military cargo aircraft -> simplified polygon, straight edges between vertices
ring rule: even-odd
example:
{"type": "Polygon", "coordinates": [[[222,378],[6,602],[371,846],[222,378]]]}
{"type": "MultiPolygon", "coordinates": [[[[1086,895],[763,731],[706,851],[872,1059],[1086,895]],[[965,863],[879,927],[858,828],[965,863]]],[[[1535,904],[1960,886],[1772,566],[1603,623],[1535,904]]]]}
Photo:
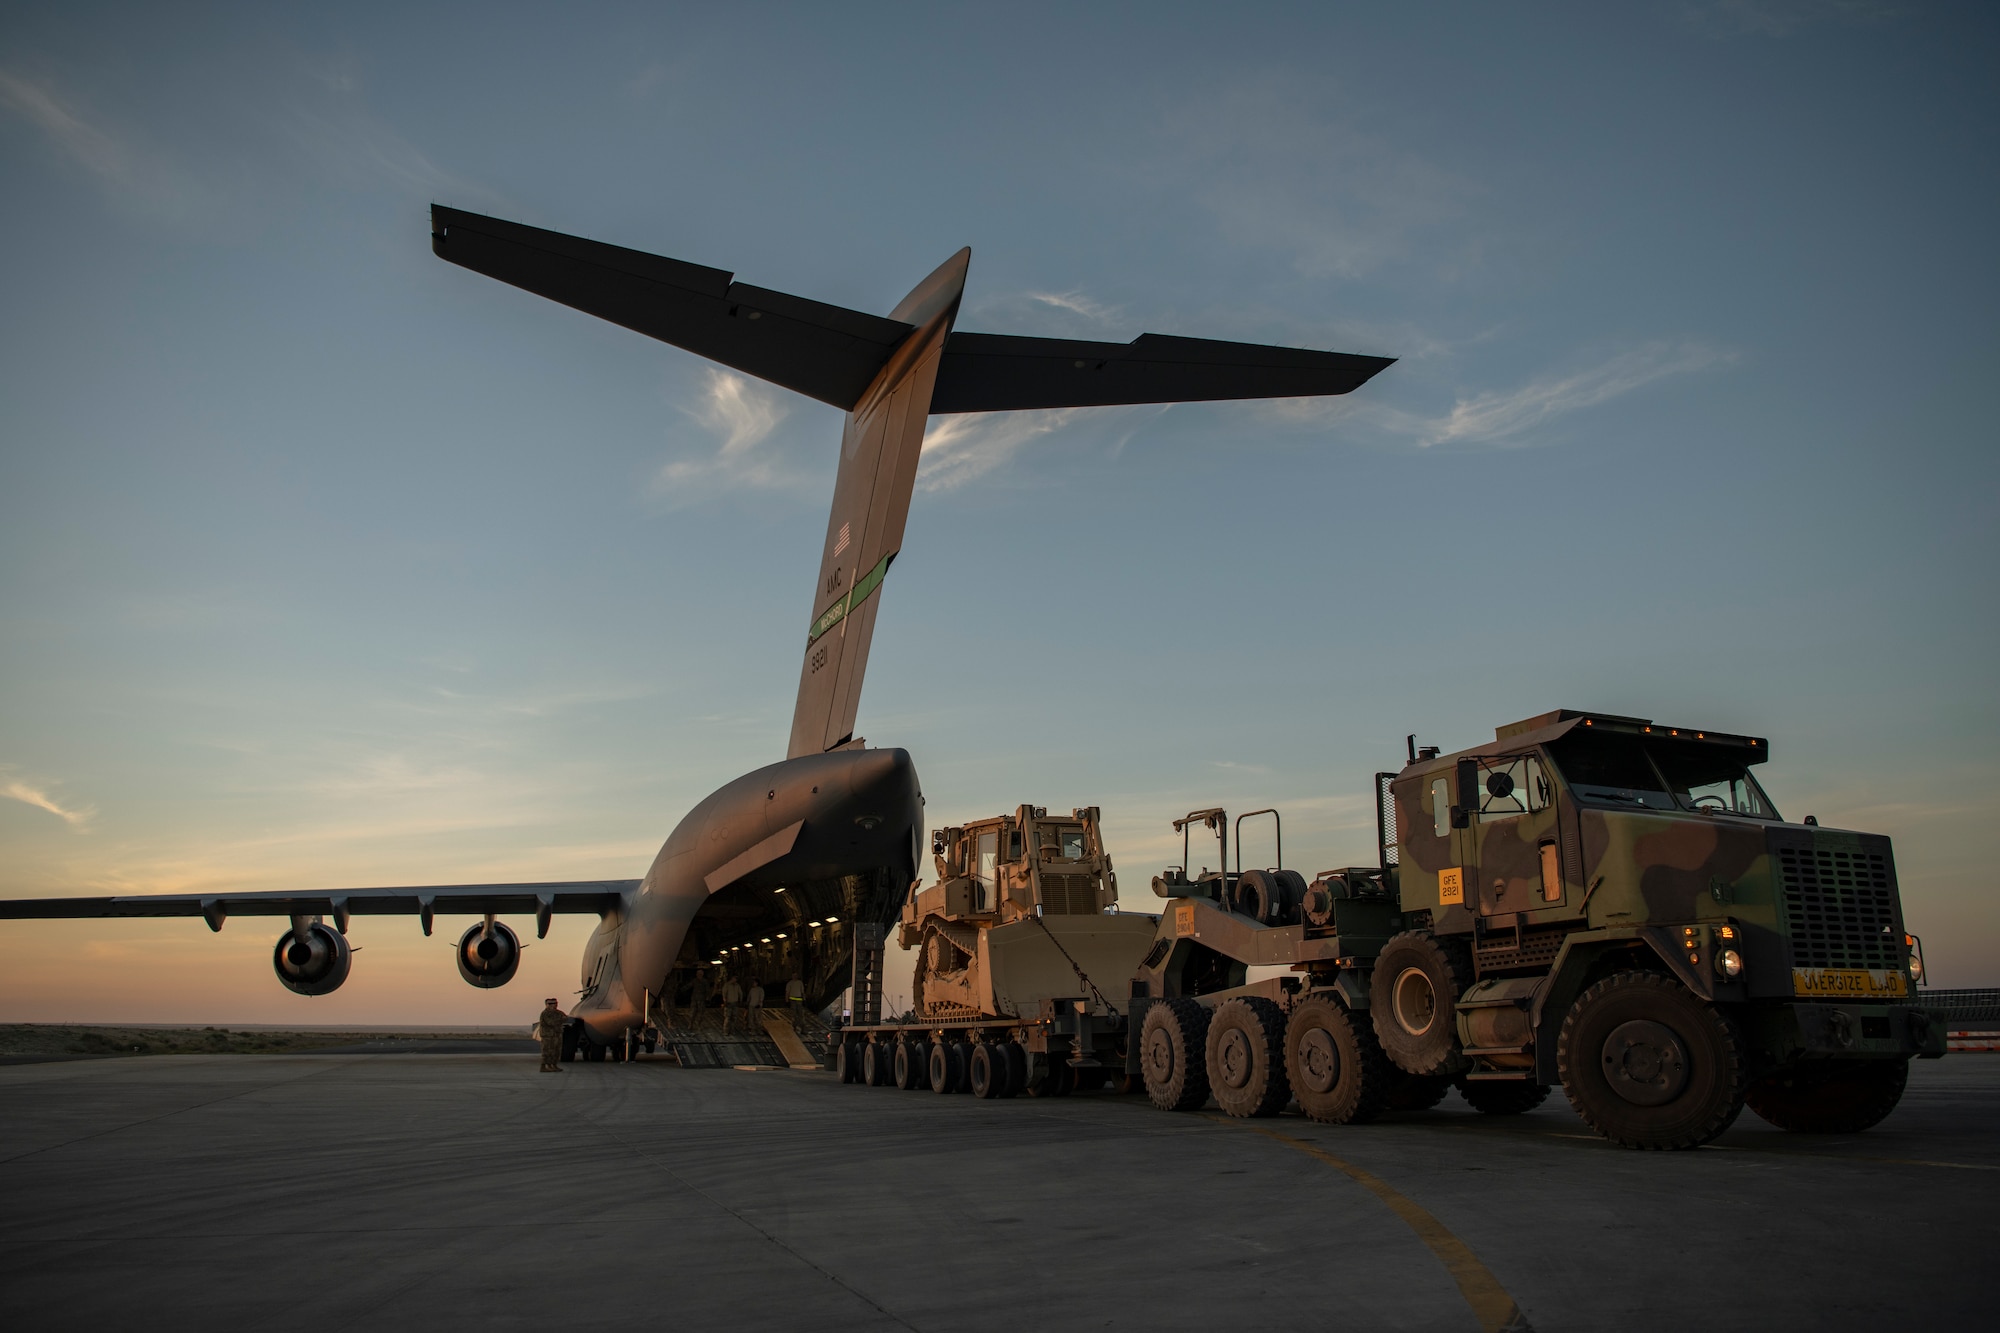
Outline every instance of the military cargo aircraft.
{"type": "Polygon", "coordinates": [[[555,912],[595,913],[601,918],[582,955],[582,995],[573,1008],[588,1041],[609,1046],[645,1020],[649,1006],[694,967],[756,957],[806,982],[808,1005],[824,1007],[852,982],[854,961],[879,947],[917,873],[924,830],[919,778],[906,750],[868,748],[853,732],[883,582],[900,550],[927,420],[931,414],[1346,394],[1391,363],[1387,358],[1149,334],[1124,344],[960,332],[954,328],[971,254],[963,248],[924,279],[884,318],[738,282],[728,272],[434,205],[431,242],[438,257],[845,410],[840,460],[805,640],[787,757],[724,784],[680,820],[641,879],[381,887],[0,900],[0,918],[201,917],[217,932],[232,915],[290,918],[272,953],[279,982],[299,995],[326,995],[347,981],[353,957],[345,935],[352,915],[413,914],[428,936],[436,912],[482,915],[457,943],[457,967],[472,986],[502,986],[518,971],[522,942],[500,916],[533,917],[543,937],[555,912]]]}

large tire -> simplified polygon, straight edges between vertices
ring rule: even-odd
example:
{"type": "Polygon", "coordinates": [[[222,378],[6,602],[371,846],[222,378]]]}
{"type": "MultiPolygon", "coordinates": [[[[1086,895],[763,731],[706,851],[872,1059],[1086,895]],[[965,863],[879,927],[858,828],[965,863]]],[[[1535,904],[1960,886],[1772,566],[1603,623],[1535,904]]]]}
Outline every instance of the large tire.
{"type": "Polygon", "coordinates": [[[894,1080],[896,1087],[902,1090],[917,1090],[927,1088],[929,1083],[928,1042],[902,1041],[897,1044],[894,1059],[894,1080]]]}
{"type": "Polygon", "coordinates": [[[1076,1070],[1068,1064],[1067,1054],[1053,1053],[1048,1058],[1047,1071],[1039,1077],[1029,1080],[1025,1089],[1028,1095],[1038,1098],[1063,1097],[1070,1095],[1076,1088],[1076,1070]]]}
{"type": "Polygon", "coordinates": [[[1157,1001],[1148,1006],[1141,1034],[1141,1066],[1148,1095],[1156,1106],[1167,1111],[1194,1111],[1206,1103],[1210,1092],[1206,1063],[1206,1039],[1210,1013],[1193,999],[1183,997],[1157,1001]]]}
{"type": "Polygon", "coordinates": [[[840,1042],[836,1057],[836,1069],[842,1084],[857,1084],[863,1082],[863,1051],[865,1043],[858,1038],[846,1038],[840,1042]]]}
{"type": "Polygon", "coordinates": [[[1715,1138],[1732,1124],[1744,1105],[1746,1074],[1742,1041],[1727,1018],[1672,978],[1658,973],[1629,971],[1615,974],[1584,991],[1565,1016],[1558,1047],[1558,1064],[1566,1094],[1580,1117],[1600,1134],[1624,1146],[1650,1150],[1692,1149],[1715,1138]]]}
{"type": "Polygon", "coordinates": [[[1370,1027],[1326,996],[1312,996],[1295,1006],[1285,1031],[1284,1046],[1288,1080],[1303,1112],[1314,1120],[1338,1124],[1361,1123],[1374,1119],[1384,1108],[1384,1096],[1392,1070],[1383,1057],[1370,1027]]]}
{"type": "Polygon", "coordinates": [[[1005,1054],[1000,1045],[983,1041],[973,1045],[969,1069],[971,1089],[974,1096],[983,1099],[996,1099],[1011,1096],[1010,1077],[1005,1054]]]}
{"type": "Polygon", "coordinates": [[[886,1041],[870,1041],[865,1048],[863,1059],[864,1080],[869,1086],[882,1087],[891,1086],[893,1082],[893,1056],[886,1041]]]}
{"type": "Polygon", "coordinates": [[[996,1052],[1004,1058],[1007,1079],[1006,1088],[1002,1095],[1009,1098],[1019,1095],[1026,1090],[1029,1063],[1027,1051],[1020,1043],[1012,1040],[996,1044],[996,1052]]]}
{"type": "Polygon", "coordinates": [[[1426,1076],[1412,1075],[1388,1063],[1385,1057],[1383,1062],[1386,1073],[1386,1090],[1383,1097],[1383,1109],[1390,1112],[1407,1113],[1426,1111],[1436,1107],[1453,1088],[1453,1079],[1446,1076],[1426,1076]]]}
{"type": "Polygon", "coordinates": [[[1266,925],[1279,926],[1295,924],[1298,919],[1300,901],[1305,892],[1305,884],[1298,872],[1279,870],[1250,870],[1242,873],[1235,887],[1235,910],[1266,925]]]}
{"type": "Polygon", "coordinates": [[[1544,1102],[1552,1090],[1549,1086],[1529,1081],[1505,1080],[1461,1080],[1458,1084],[1458,1092],[1472,1109],[1485,1115],[1518,1115],[1534,1110],[1544,1102]]]}
{"type": "Polygon", "coordinates": [[[964,1063],[955,1043],[937,1042],[931,1046],[928,1064],[929,1084],[932,1091],[938,1094],[957,1093],[965,1078],[964,1063]]]}
{"type": "Polygon", "coordinates": [[[973,1090],[970,1077],[973,1044],[960,1039],[952,1044],[956,1068],[961,1072],[954,1090],[959,1093],[970,1094],[973,1090]]]}
{"type": "Polygon", "coordinates": [[[1472,976],[1465,945],[1456,940],[1444,940],[1422,931],[1407,931],[1392,937],[1376,960],[1370,984],[1370,1008],[1375,1033],[1387,1058],[1400,1069],[1414,1075],[1454,1075],[1468,1066],[1457,1039],[1455,1007],[1472,976]]]}
{"type": "Polygon", "coordinates": [[[1210,1019],[1205,1044],[1205,1059],[1212,1093],[1222,1111],[1237,1118],[1262,1118],[1277,1115],[1292,1098],[1285,1071],[1285,1016],[1276,1003],[1268,998],[1253,996],[1230,999],[1218,1007],[1210,1019]]]}
{"type": "Polygon", "coordinates": [[[1751,1086],[1746,1095],[1750,1109],[1773,1126],[1790,1132],[1852,1134],[1872,1128],[1896,1108],[1907,1084],[1908,1062],[1902,1059],[1878,1061],[1843,1061],[1808,1064],[1763,1078],[1751,1086]]]}

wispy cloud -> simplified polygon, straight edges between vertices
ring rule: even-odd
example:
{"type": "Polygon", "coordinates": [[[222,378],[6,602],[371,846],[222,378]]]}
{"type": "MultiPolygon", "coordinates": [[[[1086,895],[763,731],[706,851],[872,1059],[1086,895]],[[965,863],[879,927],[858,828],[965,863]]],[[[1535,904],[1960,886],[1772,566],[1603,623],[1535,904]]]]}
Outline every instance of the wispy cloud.
{"type": "Polygon", "coordinates": [[[1270,411],[1298,420],[1319,420],[1334,416],[1424,449],[1439,447],[1529,447],[1552,442],[1544,429],[1565,416],[1611,400],[1662,379],[1711,369],[1734,361],[1733,353],[1697,342],[1657,342],[1622,352],[1587,367],[1549,374],[1514,387],[1458,395],[1450,409],[1428,414],[1369,401],[1306,399],[1273,403],[1270,411]]]}
{"type": "Polygon", "coordinates": [[[90,821],[96,816],[97,810],[91,806],[65,806],[45,789],[20,779],[9,779],[0,783],[0,796],[40,809],[61,819],[77,832],[86,832],[90,821]]]}
{"type": "Polygon", "coordinates": [[[127,138],[112,131],[49,81],[32,79],[12,70],[0,70],[0,104],[34,125],[59,152],[110,187],[157,209],[181,213],[194,205],[201,193],[191,180],[156,155],[140,152],[127,138]]]}
{"type": "Polygon", "coordinates": [[[130,155],[125,146],[88,121],[75,109],[64,102],[51,87],[39,84],[9,71],[0,71],[0,103],[23,115],[45,132],[52,142],[83,167],[99,175],[114,178],[122,177],[130,170],[130,155]]]}
{"type": "Polygon", "coordinates": [[[684,411],[720,442],[715,452],[707,457],[677,460],[664,465],[655,475],[652,490],[672,503],[683,503],[716,490],[786,488],[800,480],[772,451],[758,449],[790,412],[778,393],[746,377],[724,370],[708,369],[700,405],[684,411]]]}
{"type": "Polygon", "coordinates": [[[1065,427],[1081,413],[1092,409],[1068,409],[953,415],[932,421],[925,438],[917,481],[918,488],[928,492],[948,491],[986,474],[1006,463],[1027,443],[1065,427]]]}
{"type": "Polygon", "coordinates": [[[1418,444],[1423,447],[1454,444],[1527,444],[1535,431],[1556,418],[1607,401],[1664,378],[1706,369],[1728,359],[1725,353],[1703,345],[1691,344],[1655,344],[1618,355],[1599,365],[1571,373],[1542,378],[1516,388],[1479,394],[1459,401],[1442,417],[1414,422],[1418,444]]]}
{"type": "Polygon", "coordinates": [[[1109,322],[1119,315],[1118,309],[1098,302],[1077,291],[1058,293],[1029,291],[1024,294],[1028,299],[1043,305],[1069,312],[1095,322],[1109,322]]]}

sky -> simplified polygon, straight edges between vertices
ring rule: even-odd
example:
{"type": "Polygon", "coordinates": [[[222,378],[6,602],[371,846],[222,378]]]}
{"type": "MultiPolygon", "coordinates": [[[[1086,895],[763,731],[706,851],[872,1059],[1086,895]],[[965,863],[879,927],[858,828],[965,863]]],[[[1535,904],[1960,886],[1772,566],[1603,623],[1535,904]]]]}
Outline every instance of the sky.
{"type": "MultiPolygon", "coordinates": [[[[2000,985],[2000,924],[1986,836],[2000,821],[1996,728],[1996,202],[2000,17],[1990,6],[1826,0],[1621,5],[6,6],[0,26],[0,892],[11,896],[638,877],[683,812],[715,786],[783,755],[837,452],[839,413],[434,259],[426,212],[434,201],[733,271],[744,281],[881,314],[960,245],[973,249],[960,329],[1125,340],[1147,330],[1395,356],[1398,363],[1347,398],[933,418],[902,555],[885,587],[858,732],[913,752],[935,826],[1033,805],[1100,805],[1129,910],[1180,848],[1168,821],[1200,805],[1283,810],[1286,864],[1309,871],[1374,860],[1370,774],[1400,765],[1407,735],[1454,750],[1551,707],[1587,708],[1771,738],[1763,782],[1784,814],[1893,836],[1908,919],[1941,986],[2000,985]]],[[[316,1000],[283,992],[269,970],[278,923],[237,918],[215,936],[200,922],[0,923],[0,1021],[527,1024],[545,994],[571,994],[589,918],[562,918],[505,990],[467,988],[448,959],[460,922],[358,918],[352,980],[316,1000]]]]}

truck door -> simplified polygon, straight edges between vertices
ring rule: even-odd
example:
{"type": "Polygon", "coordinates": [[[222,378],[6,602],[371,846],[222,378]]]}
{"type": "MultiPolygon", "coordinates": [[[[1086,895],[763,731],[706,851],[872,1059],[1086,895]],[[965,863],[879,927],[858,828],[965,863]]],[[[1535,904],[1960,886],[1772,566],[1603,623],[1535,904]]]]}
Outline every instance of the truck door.
{"type": "Polygon", "coordinates": [[[1488,916],[1527,912],[1560,905],[1564,897],[1557,807],[1553,780],[1539,757],[1531,755],[1479,758],[1476,788],[1478,807],[1466,840],[1467,878],[1477,884],[1477,911],[1488,916]]]}

